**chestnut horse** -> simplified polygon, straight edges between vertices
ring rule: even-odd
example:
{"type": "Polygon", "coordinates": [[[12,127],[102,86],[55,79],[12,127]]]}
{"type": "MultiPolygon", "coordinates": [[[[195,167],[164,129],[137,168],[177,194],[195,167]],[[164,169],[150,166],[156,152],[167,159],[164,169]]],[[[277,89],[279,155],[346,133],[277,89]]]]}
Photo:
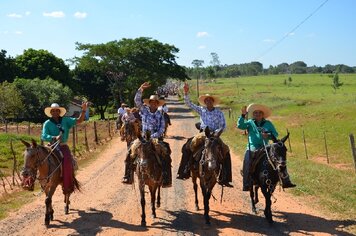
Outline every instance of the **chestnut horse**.
{"type": "Polygon", "coordinates": [[[140,124],[139,122],[131,123],[133,122],[124,121],[122,125],[121,135],[121,139],[126,141],[127,145],[128,148],[133,140],[134,141],[137,138],[139,134],[138,133],[140,129],[140,124]],[[137,130],[136,132],[135,128],[135,125],[138,125],[137,130]]]}
{"type": "MultiPolygon", "coordinates": [[[[49,147],[38,145],[33,139],[31,144],[25,141],[21,140],[26,147],[24,154],[24,167],[22,171],[23,180],[22,183],[22,187],[33,192],[35,180],[38,179],[42,189],[46,193],[46,198],[45,202],[46,206],[45,220],[45,224],[47,227],[52,219],[53,221],[53,215],[54,211],[52,205],[52,197],[58,185],[63,185],[62,174],[62,158],[59,154],[59,152],[54,152],[54,150],[49,147]]],[[[68,214],[69,212],[69,205],[70,203],[69,198],[71,193],[64,194],[65,209],[65,213],[68,214]]],[[[73,175],[74,190],[80,190],[79,183],[73,175]]],[[[54,145],[58,145],[57,141],[54,145]]]]}
{"type": "Polygon", "coordinates": [[[149,136],[151,136],[147,133],[145,139],[139,135],[140,144],[137,149],[137,161],[136,172],[138,179],[138,184],[140,193],[141,201],[142,214],[141,215],[141,226],[146,226],[145,201],[145,185],[149,186],[149,190],[151,195],[151,203],[152,217],[156,219],[156,209],[155,205],[156,197],[156,191],[157,193],[157,208],[161,207],[160,206],[160,190],[162,183],[162,164],[160,158],[156,152],[155,146],[149,136]]]}
{"type": "Polygon", "coordinates": [[[213,132],[211,133],[208,127],[205,130],[205,135],[206,135],[204,147],[201,148],[195,155],[195,159],[199,159],[199,168],[194,168],[195,164],[191,165],[191,173],[194,191],[195,193],[195,202],[196,210],[199,210],[198,202],[197,189],[197,177],[200,181],[200,185],[203,197],[204,205],[204,216],[206,224],[210,224],[209,209],[210,211],[209,202],[210,198],[212,194],[212,190],[217,182],[220,170],[220,163],[222,163],[223,158],[222,147],[221,142],[219,138],[223,130],[221,130],[215,133],[213,132]]]}
{"type": "Polygon", "coordinates": [[[273,223],[271,207],[271,197],[275,189],[277,184],[280,180],[279,173],[283,172],[286,167],[286,161],[287,149],[284,143],[289,138],[289,133],[279,141],[274,137],[272,137],[274,143],[273,143],[255,151],[254,163],[252,163],[252,176],[254,187],[250,189],[250,194],[252,209],[253,213],[257,213],[255,204],[258,202],[258,188],[260,187],[263,194],[265,198],[265,207],[264,214],[266,218],[269,223],[273,223]]]}

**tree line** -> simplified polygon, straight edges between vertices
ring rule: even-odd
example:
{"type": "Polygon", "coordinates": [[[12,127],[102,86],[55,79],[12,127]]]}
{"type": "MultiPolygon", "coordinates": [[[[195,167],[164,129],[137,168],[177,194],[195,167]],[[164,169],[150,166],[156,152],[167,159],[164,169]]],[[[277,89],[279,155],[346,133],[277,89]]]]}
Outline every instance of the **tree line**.
{"type": "Polygon", "coordinates": [[[76,50],[81,51],[83,56],[70,59],[66,62],[46,50],[26,49],[22,55],[14,57],[8,56],[6,50],[0,50],[0,88],[2,92],[0,96],[0,120],[30,120],[36,122],[41,122],[46,118],[43,112],[44,108],[55,102],[66,107],[74,96],[90,101],[93,105],[96,113],[100,114],[101,119],[105,119],[105,112],[111,108],[116,110],[121,101],[133,106],[133,97],[138,87],[145,81],[150,81],[152,86],[146,93],[152,93],[160,86],[164,85],[168,79],[189,80],[184,67],[177,64],[176,55],[180,50],[174,46],[146,37],[132,39],[125,39],[99,44],[88,44],[76,43],[76,50]]]}

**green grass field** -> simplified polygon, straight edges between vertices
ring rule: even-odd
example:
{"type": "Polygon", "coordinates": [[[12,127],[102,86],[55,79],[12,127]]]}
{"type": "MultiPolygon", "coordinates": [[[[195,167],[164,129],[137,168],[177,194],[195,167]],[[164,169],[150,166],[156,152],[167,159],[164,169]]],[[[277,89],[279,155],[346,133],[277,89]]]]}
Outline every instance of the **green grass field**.
{"type": "MultiPolygon", "coordinates": [[[[282,138],[289,129],[290,135],[290,146],[288,156],[288,167],[293,181],[299,186],[291,191],[298,196],[312,199],[319,208],[343,218],[353,218],[356,214],[356,172],[349,141],[349,134],[356,134],[356,74],[339,74],[339,81],[344,84],[334,92],[332,85],[332,75],[307,74],[307,75],[279,75],[244,77],[228,79],[217,79],[215,83],[200,83],[200,94],[208,93],[220,96],[222,100],[221,108],[224,110],[229,129],[222,136],[241,158],[246,148],[247,138],[236,127],[236,122],[242,106],[252,103],[259,103],[264,104],[272,108],[274,114],[270,117],[282,138]],[[307,156],[305,152],[303,137],[303,131],[306,140],[307,156]],[[288,76],[292,78],[289,84],[288,76]],[[231,109],[230,116],[227,109],[231,109]],[[326,162],[328,154],[329,163],[326,162]]],[[[191,81],[192,100],[196,99],[196,81],[191,81]]]]}

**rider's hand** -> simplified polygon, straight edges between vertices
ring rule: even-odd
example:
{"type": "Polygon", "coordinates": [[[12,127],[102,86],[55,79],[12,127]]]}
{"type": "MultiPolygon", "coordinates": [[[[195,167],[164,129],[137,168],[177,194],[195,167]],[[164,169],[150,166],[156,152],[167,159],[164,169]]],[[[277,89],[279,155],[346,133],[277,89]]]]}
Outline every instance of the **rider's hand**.
{"type": "Polygon", "coordinates": [[[247,113],[247,106],[243,106],[241,109],[241,113],[242,115],[246,115],[247,113]]]}
{"type": "Polygon", "coordinates": [[[140,90],[143,91],[147,88],[148,88],[152,85],[148,82],[144,82],[140,87],[140,90]]]}

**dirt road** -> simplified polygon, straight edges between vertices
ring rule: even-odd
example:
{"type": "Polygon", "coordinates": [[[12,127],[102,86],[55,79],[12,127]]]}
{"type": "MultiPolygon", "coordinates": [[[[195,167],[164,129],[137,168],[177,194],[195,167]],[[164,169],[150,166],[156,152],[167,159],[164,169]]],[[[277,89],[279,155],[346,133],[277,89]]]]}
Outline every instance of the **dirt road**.
{"type": "MultiPolygon", "coordinates": [[[[341,231],[345,221],[334,220],[320,214],[311,208],[299,202],[286,192],[281,192],[277,189],[275,195],[278,201],[273,204],[274,223],[271,227],[263,217],[263,196],[260,197],[259,214],[255,215],[251,211],[248,193],[241,191],[241,178],[240,174],[241,162],[239,158],[232,153],[233,177],[234,188],[224,188],[224,195],[222,204],[220,204],[221,187],[216,185],[212,193],[218,200],[210,199],[210,214],[212,218],[210,227],[205,225],[203,215],[203,210],[195,211],[193,196],[194,196],[191,180],[182,181],[174,178],[172,187],[161,191],[161,206],[157,211],[157,219],[150,219],[149,194],[146,194],[146,201],[147,227],[140,227],[140,209],[139,194],[137,186],[124,185],[120,182],[123,175],[123,164],[127,146],[116,137],[96,161],[84,169],[80,169],[77,176],[82,185],[82,192],[73,194],[71,198],[71,209],[68,215],[64,214],[63,196],[59,187],[53,199],[54,211],[54,220],[47,229],[44,225],[45,195],[40,195],[36,201],[26,205],[19,210],[0,222],[0,235],[127,235],[352,235],[341,231]]],[[[173,125],[169,127],[167,140],[170,144],[172,149],[173,169],[174,177],[177,170],[181,154],[180,150],[185,140],[196,132],[194,127],[195,119],[185,105],[174,99],[168,100],[173,125]]],[[[200,193],[200,208],[202,208],[202,197],[200,193]]]]}

